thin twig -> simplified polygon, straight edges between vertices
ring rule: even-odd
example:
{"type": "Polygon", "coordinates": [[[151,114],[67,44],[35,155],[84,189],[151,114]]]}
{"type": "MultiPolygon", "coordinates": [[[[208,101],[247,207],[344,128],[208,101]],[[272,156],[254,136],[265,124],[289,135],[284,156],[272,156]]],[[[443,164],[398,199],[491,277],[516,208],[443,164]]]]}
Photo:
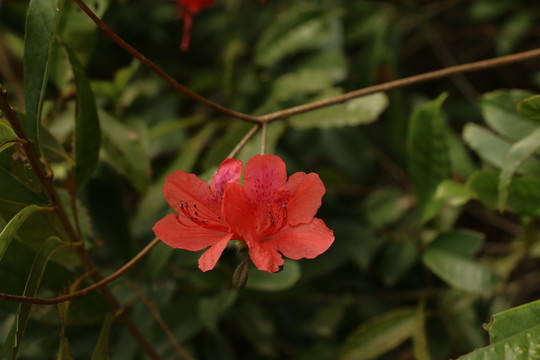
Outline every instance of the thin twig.
{"type": "Polygon", "coordinates": [[[377,92],[388,91],[463,73],[483,70],[507,65],[540,57],[540,49],[535,49],[501,57],[458,65],[405,78],[353,91],[337,96],[306,104],[285,109],[260,116],[253,116],[232,110],[213,102],[194,92],[179,83],[164,71],[122,39],[102,22],[81,0],[74,0],[81,8],[110,38],[162,78],[174,88],[194,100],[218,112],[230,117],[254,123],[271,122],[291,116],[340,103],[377,92]]]}
{"type": "Polygon", "coordinates": [[[261,144],[261,155],[264,155],[266,150],[266,144],[267,130],[268,122],[267,124],[266,122],[262,124],[261,144]]]}
{"type": "Polygon", "coordinates": [[[298,106],[275,112],[259,117],[260,121],[269,122],[332,105],[340,103],[363,96],[378,92],[384,92],[421,83],[435,80],[461,73],[477,71],[503,66],[540,57],[540,49],[535,49],[515,54],[450,67],[384,83],[350,92],[334,97],[298,106]]]}
{"type": "Polygon", "coordinates": [[[88,287],[78,291],[62,296],[50,299],[21,296],[0,293],[0,300],[14,301],[35,304],[47,305],[60,303],[62,302],[69,301],[89,293],[113,281],[122,275],[144,257],[160,240],[156,238],[150,243],[133,258],[127,263],[111,275],[96,283],[88,287]]]}
{"type": "MultiPolygon", "coordinates": [[[[43,187],[52,207],[54,207],[59,220],[67,234],[68,240],[73,243],[78,243],[82,242],[75,231],[59,199],[51,179],[45,173],[40,164],[40,160],[31,143],[24,131],[19,121],[17,113],[10,105],[7,98],[7,92],[0,85],[0,108],[10,123],[16,135],[28,143],[22,145],[34,173],[43,187]]],[[[152,359],[161,359],[156,351],[126,313],[122,311],[122,307],[108,287],[106,285],[99,288],[114,310],[120,313],[120,318],[122,322],[142,348],[152,359]]],[[[104,279],[100,271],[92,261],[85,247],[83,246],[74,246],[75,249],[83,265],[93,278],[94,282],[98,283],[104,279]]]]}
{"type": "Polygon", "coordinates": [[[261,127],[260,125],[255,125],[241,140],[231,152],[227,157],[228,158],[234,158],[239,152],[246,144],[257,132],[261,127]]]}
{"type": "Polygon", "coordinates": [[[162,78],[174,88],[185,95],[194,100],[224,115],[250,122],[259,122],[258,118],[253,116],[231,110],[208,99],[196,93],[182,85],[175,80],[169,75],[155,64],[122,39],[105,24],[101,20],[93,11],[86,6],[82,0],[74,0],[78,5],[98,26],[102,30],[115,42],[150,69],[162,78]]]}
{"type": "Polygon", "coordinates": [[[184,359],[189,360],[194,360],[192,356],[180,345],[170,330],[156,307],[148,298],[140,288],[140,287],[133,283],[130,287],[137,293],[140,298],[151,311],[158,324],[161,328],[170,341],[173,346],[184,359]]]}

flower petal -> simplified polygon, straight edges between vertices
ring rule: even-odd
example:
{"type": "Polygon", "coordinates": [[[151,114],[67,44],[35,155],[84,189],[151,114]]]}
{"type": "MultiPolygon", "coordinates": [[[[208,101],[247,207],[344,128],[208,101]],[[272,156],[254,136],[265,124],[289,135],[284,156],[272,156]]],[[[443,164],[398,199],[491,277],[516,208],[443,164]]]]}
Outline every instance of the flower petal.
{"type": "Polygon", "coordinates": [[[219,240],[213,245],[205,252],[201,256],[198,261],[199,267],[203,272],[205,272],[214,268],[217,262],[223,251],[227,245],[228,241],[232,238],[233,234],[231,233],[225,236],[219,240]]]}
{"type": "Polygon", "coordinates": [[[251,245],[249,249],[249,254],[254,264],[259,270],[266,271],[273,273],[279,271],[281,266],[285,263],[282,257],[274,247],[266,242],[256,242],[251,245]]]}
{"type": "Polygon", "coordinates": [[[307,258],[312,259],[326,251],[330,247],[334,240],[334,234],[325,224],[321,219],[313,218],[312,222],[305,224],[300,224],[296,226],[286,226],[279,232],[271,237],[264,239],[263,243],[267,244],[274,247],[286,257],[297,260],[303,258],[307,258]]]}
{"type": "Polygon", "coordinates": [[[201,250],[209,246],[213,246],[217,242],[225,237],[229,233],[225,232],[215,231],[190,223],[188,219],[184,218],[182,221],[182,215],[170,214],[156,223],[153,230],[157,237],[166,244],[174,248],[178,248],[193,251],[201,250]]]}
{"type": "Polygon", "coordinates": [[[214,199],[208,183],[202,180],[193,174],[189,174],[181,170],[178,170],[167,177],[165,181],[163,192],[165,198],[171,207],[176,211],[182,213],[181,202],[188,203],[191,208],[195,204],[206,217],[216,218],[221,215],[220,202],[214,199]]]}
{"type": "Polygon", "coordinates": [[[267,154],[265,155],[256,155],[247,162],[244,172],[244,188],[247,195],[250,199],[259,204],[264,205],[276,196],[276,190],[286,183],[287,176],[285,163],[278,156],[267,154]]]}
{"type": "Polygon", "coordinates": [[[223,197],[226,184],[234,182],[239,184],[240,180],[243,165],[241,161],[230,158],[226,158],[221,164],[212,179],[210,185],[213,195],[217,200],[221,201],[223,197]]]}
{"type": "Polygon", "coordinates": [[[321,200],[326,190],[323,183],[320,179],[318,175],[314,173],[306,174],[301,171],[290,176],[287,182],[289,189],[289,199],[287,203],[287,223],[292,226],[302,223],[306,223],[310,222],[321,205],[321,200]]]}
{"type": "Polygon", "coordinates": [[[241,185],[237,183],[231,183],[226,186],[225,193],[222,204],[222,211],[226,220],[230,227],[232,232],[236,234],[240,240],[245,240],[248,244],[257,238],[257,231],[254,213],[254,206],[247,197],[241,185]]]}

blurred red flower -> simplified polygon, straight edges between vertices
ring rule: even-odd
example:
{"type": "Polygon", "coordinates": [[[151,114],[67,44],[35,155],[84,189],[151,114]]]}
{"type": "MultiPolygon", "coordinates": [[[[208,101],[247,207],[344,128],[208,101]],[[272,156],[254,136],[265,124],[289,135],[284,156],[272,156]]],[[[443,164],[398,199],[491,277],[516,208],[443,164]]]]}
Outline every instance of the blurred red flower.
{"type": "Polygon", "coordinates": [[[167,178],[163,192],[167,202],[179,213],[168,215],[154,226],[153,231],[163,242],[172,247],[195,251],[211,246],[199,259],[199,268],[204,271],[212,269],[229,241],[233,239],[244,241],[248,247],[250,258],[258,269],[273,273],[280,270],[284,262],[282,255],[292,259],[313,258],[327,250],[334,241],[334,236],[322,220],[314,217],[321,204],[321,199],[325,192],[324,185],[316,173],[295,173],[287,179],[285,163],[276,155],[257,155],[248,161],[244,171],[244,184],[240,184],[242,164],[239,160],[227,159],[220,165],[209,186],[193,174],[177,171],[167,178]]]}
{"type": "Polygon", "coordinates": [[[184,24],[181,46],[181,51],[187,51],[189,47],[191,33],[191,29],[193,24],[193,20],[192,16],[198,13],[205,7],[212,5],[214,2],[214,0],[172,0],[177,2],[178,6],[177,11],[177,16],[183,18],[184,24]]]}

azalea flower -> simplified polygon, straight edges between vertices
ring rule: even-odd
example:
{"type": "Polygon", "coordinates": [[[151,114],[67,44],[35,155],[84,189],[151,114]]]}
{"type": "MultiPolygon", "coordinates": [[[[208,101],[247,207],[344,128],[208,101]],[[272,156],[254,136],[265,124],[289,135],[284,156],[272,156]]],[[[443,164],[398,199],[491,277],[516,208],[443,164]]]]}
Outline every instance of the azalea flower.
{"type": "Polygon", "coordinates": [[[189,48],[191,30],[193,23],[193,16],[201,11],[205,7],[212,5],[214,2],[214,0],[172,0],[178,2],[177,16],[183,18],[184,23],[183,36],[182,35],[181,50],[186,52],[189,48]]]}
{"type": "Polygon", "coordinates": [[[334,240],[333,232],[327,228],[322,220],[314,217],[321,204],[321,199],[325,192],[325,187],[316,173],[295,173],[287,179],[285,163],[276,155],[257,155],[248,161],[244,171],[244,183],[240,184],[242,163],[234,159],[227,159],[221,164],[209,185],[192,174],[188,174],[183,171],[176,171],[166,179],[163,191],[165,198],[177,214],[170,214],[156,224],[153,229],[156,235],[165,243],[171,247],[195,251],[210,247],[199,259],[199,268],[203,271],[212,270],[230,239],[244,241],[249,250],[249,256],[258,269],[273,273],[280,270],[284,262],[282,255],[291,259],[314,258],[328,249],[334,240]]]}

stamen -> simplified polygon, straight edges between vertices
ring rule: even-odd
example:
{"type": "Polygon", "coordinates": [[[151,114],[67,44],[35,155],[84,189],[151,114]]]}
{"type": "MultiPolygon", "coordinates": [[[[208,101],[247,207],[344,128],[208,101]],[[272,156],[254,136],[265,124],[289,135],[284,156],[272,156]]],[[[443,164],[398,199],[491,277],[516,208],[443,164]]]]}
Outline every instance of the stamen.
{"type": "Polygon", "coordinates": [[[187,218],[192,221],[193,225],[191,226],[184,224],[179,217],[180,215],[178,213],[177,219],[182,225],[191,227],[194,226],[201,226],[210,230],[226,232],[229,230],[227,225],[223,224],[221,216],[214,217],[207,215],[202,212],[198,208],[196,203],[192,204],[193,208],[199,210],[195,210],[192,215],[189,209],[189,203],[186,201],[180,201],[180,209],[183,214],[187,218]]]}

